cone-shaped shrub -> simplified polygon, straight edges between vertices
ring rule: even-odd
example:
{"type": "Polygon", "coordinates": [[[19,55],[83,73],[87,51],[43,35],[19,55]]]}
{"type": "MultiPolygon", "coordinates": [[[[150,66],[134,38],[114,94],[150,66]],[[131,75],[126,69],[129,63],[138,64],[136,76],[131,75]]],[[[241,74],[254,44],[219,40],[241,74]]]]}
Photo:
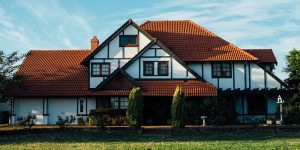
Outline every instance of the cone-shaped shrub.
{"type": "Polygon", "coordinates": [[[128,106],[126,114],[127,118],[129,122],[130,127],[134,129],[138,129],[141,127],[143,119],[143,100],[140,88],[138,87],[134,87],[131,91],[129,95],[128,104],[128,106]]]}
{"type": "Polygon", "coordinates": [[[185,122],[187,111],[186,99],[184,95],[184,93],[181,88],[182,87],[177,86],[173,96],[171,111],[172,119],[172,127],[175,129],[180,128],[184,128],[185,126],[185,122]]]}

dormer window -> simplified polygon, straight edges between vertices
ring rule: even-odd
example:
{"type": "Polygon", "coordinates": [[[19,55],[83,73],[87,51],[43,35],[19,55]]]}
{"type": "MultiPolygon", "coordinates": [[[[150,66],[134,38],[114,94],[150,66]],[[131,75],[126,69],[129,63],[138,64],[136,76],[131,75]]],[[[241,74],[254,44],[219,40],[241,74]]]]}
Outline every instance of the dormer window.
{"type": "Polygon", "coordinates": [[[138,46],[138,42],[137,35],[120,35],[119,38],[119,46],[122,47],[134,47],[138,46]]]}
{"type": "Polygon", "coordinates": [[[109,75],[110,73],[110,63],[92,63],[91,66],[91,76],[94,77],[105,77],[109,75]]]}

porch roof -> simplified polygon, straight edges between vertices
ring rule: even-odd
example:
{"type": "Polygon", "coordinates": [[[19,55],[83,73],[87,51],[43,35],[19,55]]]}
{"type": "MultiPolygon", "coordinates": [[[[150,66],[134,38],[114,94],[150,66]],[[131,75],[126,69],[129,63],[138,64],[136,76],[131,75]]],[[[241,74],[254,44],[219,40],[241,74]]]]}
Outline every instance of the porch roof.
{"type": "MultiPolygon", "coordinates": [[[[196,80],[137,80],[137,82],[141,88],[143,96],[173,96],[173,94],[175,90],[177,85],[181,86],[185,94],[185,96],[217,96],[217,88],[207,82],[203,82],[196,80]]],[[[127,88],[119,89],[107,89],[95,91],[90,93],[91,95],[106,96],[128,96],[132,86],[128,86],[127,88]]]]}

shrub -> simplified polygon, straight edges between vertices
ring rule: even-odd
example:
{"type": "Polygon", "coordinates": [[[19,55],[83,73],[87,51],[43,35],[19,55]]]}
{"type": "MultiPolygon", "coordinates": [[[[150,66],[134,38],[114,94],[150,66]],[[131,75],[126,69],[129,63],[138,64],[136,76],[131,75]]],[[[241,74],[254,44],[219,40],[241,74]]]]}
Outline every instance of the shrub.
{"type": "Polygon", "coordinates": [[[78,117],[77,120],[77,125],[82,126],[86,125],[85,124],[85,122],[83,118],[82,117],[78,117]]]}
{"type": "Polygon", "coordinates": [[[186,99],[184,95],[184,93],[181,88],[182,87],[177,86],[173,96],[171,111],[172,119],[172,127],[175,129],[180,128],[184,128],[185,126],[185,122],[187,114],[187,108],[186,99]]]}
{"type": "Polygon", "coordinates": [[[64,119],[60,116],[58,114],[57,118],[58,116],[58,119],[56,123],[61,129],[67,128],[70,124],[74,123],[76,119],[74,116],[70,115],[71,116],[66,116],[66,118],[64,119]]]}
{"type": "Polygon", "coordinates": [[[129,95],[128,103],[128,107],[126,112],[126,116],[129,122],[129,126],[134,129],[140,129],[143,121],[143,100],[140,88],[138,87],[134,87],[131,91],[129,95]]]}
{"type": "Polygon", "coordinates": [[[25,117],[18,117],[17,120],[19,126],[20,124],[22,128],[26,128],[31,129],[32,127],[33,126],[34,126],[37,120],[36,121],[36,116],[34,115],[28,115],[25,117]]]}
{"type": "Polygon", "coordinates": [[[97,112],[91,111],[88,118],[90,126],[91,125],[96,125],[98,127],[102,127],[100,128],[105,129],[107,127],[108,123],[108,116],[104,113],[106,112],[97,112]]]}
{"type": "Polygon", "coordinates": [[[300,124],[300,97],[297,97],[291,100],[291,101],[286,103],[283,108],[284,119],[284,123],[287,124],[300,124]]]}

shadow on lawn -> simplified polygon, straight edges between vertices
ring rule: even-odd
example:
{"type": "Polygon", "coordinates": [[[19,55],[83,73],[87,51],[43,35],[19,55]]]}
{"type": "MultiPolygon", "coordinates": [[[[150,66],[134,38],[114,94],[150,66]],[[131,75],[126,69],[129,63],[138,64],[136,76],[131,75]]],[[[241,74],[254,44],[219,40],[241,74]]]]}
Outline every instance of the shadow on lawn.
{"type": "Polygon", "coordinates": [[[34,133],[30,133],[21,135],[17,135],[1,136],[0,139],[0,144],[21,144],[41,142],[68,143],[77,143],[100,142],[134,142],[177,142],[175,141],[182,142],[198,142],[203,141],[203,142],[226,141],[254,141],[275,140],[279,140],[300,139],[300,133],[293,133],[285,132],[283,133],[231,133],[209,134],[107,134],[85,133],[40,133],[38,134],[34,133]]]}

